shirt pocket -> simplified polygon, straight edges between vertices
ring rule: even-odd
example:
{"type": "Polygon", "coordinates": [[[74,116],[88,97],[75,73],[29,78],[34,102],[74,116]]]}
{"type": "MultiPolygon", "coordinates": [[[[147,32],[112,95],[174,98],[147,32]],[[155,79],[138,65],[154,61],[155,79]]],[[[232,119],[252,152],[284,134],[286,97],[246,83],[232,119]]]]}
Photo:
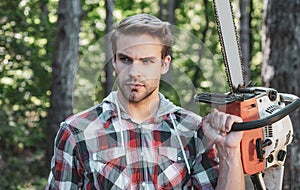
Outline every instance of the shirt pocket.
{"type": "Polygon", "coordinates": [[[92,155],[92,160],[96,161],[100,161],[101,162],[106,163],[110,162],[114,160],[122,157],[125,156],[125,148],[123,147],[114,147],[112,148],[111,148],[95,152],[92,155]]]}
{"type": "Polygon", "coordinates": [[[90,172],[92,173],[96,172],[98,173],[102,173],[107,170],[108,167],[106,166],[110,165],[109,169],[110,168],[113,167],[122,166],[126,166],[125,151],[126,150],[122,147],[115,147],[107,149],[98,151],[91,154],[91,157],[89,163],[90,172]]]}
{"type": "Polygon", "coordinates": [[[157,179],[158,187],[157,189],[182,189],[188,178],[187,177],[187,172],[188,174],[186,163],[184,157],[184,153],[186,156],[188,162],[190,158],[190,155],[188,151],[182,152],[181,148],[169,147],[159,147],[158,150],[158,154],[160,155],[161,159],[160,167],[162,171],[161,173],[157,175],[157,179]]]}
{"type": "Polygon", "coordinates": [[[188,160],[190,157],[190,155],[188,151],[182,152],[183,151],[179,148],[171,147],[166,147],[162,146],[158,148],[158,154],[174,162],[185,162],[184,157],[184,153],[186,157],[188,160]]]}

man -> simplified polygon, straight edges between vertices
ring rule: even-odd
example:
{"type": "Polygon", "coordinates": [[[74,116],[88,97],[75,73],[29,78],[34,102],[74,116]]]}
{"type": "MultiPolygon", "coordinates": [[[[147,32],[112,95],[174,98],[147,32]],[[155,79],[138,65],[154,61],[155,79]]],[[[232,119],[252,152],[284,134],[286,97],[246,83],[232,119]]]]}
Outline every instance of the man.
{"type": "Polygon", "coordinates": [[[153,16],[145,14],[139,14],[127,18],[121,21],[111,36],[113,55],[113,66],[116,73],[117,91],[113,92],[99,105],[69,118],[62,124],[55,141],[55,149],[47,189],[184,189],[244,189],[244,178],[240,155],[240,142],[243,132],[229,132],[234,122],[240,122],[241,118],[214,110],[202,120],[200,116],[176,106],[159,93],[160,76],[168,71],[171,58],[169,54],[172,45],[173,37],[166,23],[153,16]]]}

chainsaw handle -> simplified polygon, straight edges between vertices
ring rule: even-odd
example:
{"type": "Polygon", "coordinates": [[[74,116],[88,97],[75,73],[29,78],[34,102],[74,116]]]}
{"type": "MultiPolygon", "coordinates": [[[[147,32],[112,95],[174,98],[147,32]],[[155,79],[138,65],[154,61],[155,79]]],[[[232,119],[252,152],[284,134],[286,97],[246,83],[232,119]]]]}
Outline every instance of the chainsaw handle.
{"type": "Polygon", "coordinates": [[[280,97],[283,102],[290,102],[289,104],[282,109],[264,118],[257,120],[245,122],[238,123],[234,123],[232,126],[231,132],[232,131],[238,131],[255,129],[263,127],[267,125],[270,125],[280,120],[294,111],[300,106],[300,98],[297,97],[297,96],[289,94],[280,93],[280,97]]]}

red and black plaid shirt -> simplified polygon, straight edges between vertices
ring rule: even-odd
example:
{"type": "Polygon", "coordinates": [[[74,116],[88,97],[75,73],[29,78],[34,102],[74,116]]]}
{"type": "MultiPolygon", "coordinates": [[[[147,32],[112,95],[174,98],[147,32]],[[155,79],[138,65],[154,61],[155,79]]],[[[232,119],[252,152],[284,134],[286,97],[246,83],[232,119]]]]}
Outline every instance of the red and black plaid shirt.
{"type": "Polygon", "coordinates": [[[63,122],[55,140],[55,148],[51,166],[47,189],[60,189],[64,190],[71,189],[101,189],[105,190],[110,189],[189,189],[212,189],[216,186],[218,175],[218,164],[215,150],[212,147],[212,143],[205,137],[201,128],[201,118],[193,113],[182,109],[175,112],[163,115],[157,118],[152,118],[140,124],[133,122],[122,110],[122,125],[117,116],[117,112],[114,104],[110,102],[104,102],[98,106],[74,116],[63,122]],[[173,122],[176,122],[177,131],[184,147],[185,153],[183,153],[176,133],[175,133],[173,122]],[[185,154],[191,169],[189,175],[183,154],[185,154]],[[121,130],[124,134],[121,138],[121,130]]]}

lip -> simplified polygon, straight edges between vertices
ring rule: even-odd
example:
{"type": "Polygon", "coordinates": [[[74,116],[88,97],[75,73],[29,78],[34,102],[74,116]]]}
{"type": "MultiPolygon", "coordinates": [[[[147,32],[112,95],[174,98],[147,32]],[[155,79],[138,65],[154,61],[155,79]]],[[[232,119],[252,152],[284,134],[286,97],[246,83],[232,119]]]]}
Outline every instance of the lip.
{"type": "Polygon", "coordinates": [[[141,83],[129,82],[125,84],[131,88],[131,90],[137,90],[145,86],[144,85],[144,84],[141,83]]]}

